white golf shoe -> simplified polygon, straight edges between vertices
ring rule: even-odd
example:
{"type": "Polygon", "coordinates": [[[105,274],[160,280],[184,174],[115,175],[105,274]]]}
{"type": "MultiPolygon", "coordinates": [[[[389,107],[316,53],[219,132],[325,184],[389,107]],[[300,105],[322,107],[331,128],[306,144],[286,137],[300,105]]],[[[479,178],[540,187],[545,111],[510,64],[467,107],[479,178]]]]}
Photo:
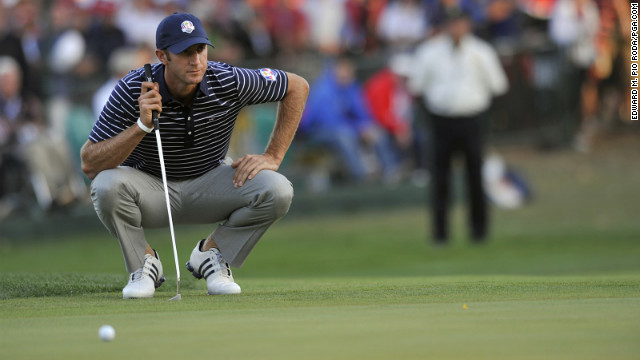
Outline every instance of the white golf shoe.
{"type": "Polygon", "coordinates": [[[156,288],[162,285],[165,280],[163,273],[163,268],[156,251],[154,249],[155,256],[145,253],[143,266],[130,274],[128,284],[123,289],[123,299],[140,298],[148,298],[153,297],[156,288]]]}
{"type": "Polygon", "coordinates": [[[240,286],[234,282],[230,267],[218,249],[212,248],[206,251],[200,251],[201,245],[206,240],[202,239],[196,246],[192,252],[190,259],[186,265],[188,271],[192,272],[193,276],[198,279],[205,278],[207,282],[208,295],[240,294],[241,290],[240,286]]]}

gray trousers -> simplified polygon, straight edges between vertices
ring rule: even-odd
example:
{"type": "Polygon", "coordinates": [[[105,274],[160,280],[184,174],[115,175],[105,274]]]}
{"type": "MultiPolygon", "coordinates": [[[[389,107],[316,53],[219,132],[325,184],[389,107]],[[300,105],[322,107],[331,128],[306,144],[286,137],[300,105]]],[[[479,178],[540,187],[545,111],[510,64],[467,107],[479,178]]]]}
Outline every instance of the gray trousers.
{"type": "MultiPolygon", "coordinates": [[[[173,222],[177,224],[213,224],[222,222],[211,235],[226,259],[233,267],[240,267],[254,246],[270,225],[287,213],[293,197],[293,189],[291,183],[281,174],[268,170],[261,171],[251,180],[247,180],[243,186],[238,188],[233,188],[233,178],[235,171],[230,165],[222,165],[199,177],[177,181],[168,181],[173,222]]],[[[119,167],[100,172],[91,184],[91,196],[97,215],[112,235],[119,240],[123,254],[127,271],[133,272],[142,266],[147,243],[143,229],[168,227],[168,217],[162,179],[129,167],[119,167]]]]}

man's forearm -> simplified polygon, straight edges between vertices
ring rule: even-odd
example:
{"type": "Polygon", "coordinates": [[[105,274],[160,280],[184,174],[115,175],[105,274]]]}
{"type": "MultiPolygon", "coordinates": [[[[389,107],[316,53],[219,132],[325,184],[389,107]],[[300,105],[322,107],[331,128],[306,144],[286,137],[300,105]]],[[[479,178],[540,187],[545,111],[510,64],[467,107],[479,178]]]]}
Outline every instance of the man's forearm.
{"type": "Polygon", "coordinates": [[[135,124],[113,138],[107,140],[95,143],[89,140],[83,146],[81,150],[82,171],[91,179],[95,178],[99,172],[108,169],[114,168],[121,164],[130,154],[147,133],[135,124]]]}
{"type": "Polygon", "coordinates": [[[306,80],[297,75],[288,73],[289,79],[289,88],[285,97],[278,105],[275,125],[265,152],[266,154],[271,156],[280,163],[283,159],[293,139],[302,115],[309,91],[309,86],[306,80]]]}

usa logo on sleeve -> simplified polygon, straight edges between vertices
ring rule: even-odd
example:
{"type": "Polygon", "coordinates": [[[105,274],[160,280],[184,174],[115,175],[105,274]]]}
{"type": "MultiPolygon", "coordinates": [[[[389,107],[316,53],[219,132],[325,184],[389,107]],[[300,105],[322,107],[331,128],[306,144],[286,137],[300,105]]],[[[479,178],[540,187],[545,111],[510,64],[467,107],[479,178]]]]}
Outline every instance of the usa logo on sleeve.
{"type": "Polygon", "coordinates": [[[262,77],[269,81],[275,81],[277,76],[276,77],[276,73],[272,71],[273,70],[268,68],[264,68],[259,70],[262,77]]]}

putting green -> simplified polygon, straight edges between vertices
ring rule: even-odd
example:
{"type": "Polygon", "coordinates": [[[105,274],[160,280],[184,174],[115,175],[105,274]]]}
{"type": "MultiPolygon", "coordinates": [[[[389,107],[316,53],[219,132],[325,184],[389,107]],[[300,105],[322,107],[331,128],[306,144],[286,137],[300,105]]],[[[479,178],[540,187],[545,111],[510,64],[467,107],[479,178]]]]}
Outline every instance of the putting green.
{"type": "Polygon", "coordinates": [[[181,302],[167,302],[174,293],[171,288],[163,286],[155,298],[129,301],[119,300],[119,293],[102,293],[68,297],[25,298],[4,300],[0,312],[0,359],[62,359],[79,358],[102,359],[151,357],[159,359],[207,357],[278,359],[353,359],[374,358],[422,359],[426,358],[449,359],[487,358],[496,359],[602,358],[633,359],[640,353],[640,279],[634,276],[615,276],[592,279],[581,277],[513,277],[487,277],[333,278],[295,280],[269,279],[244,281],[245,292],[239,296],[205,296],[201,290],[184,290],[181,302]],[[102,324],[111,324],[116,330],[116,339],[109,343],[101,342],[96,332],[102,324]]]}
{"type": "MultiPolygon", "coordinates": [[[[492,239],[484,246],[469,246],[466,237],[466,213],[458,206],[452,215],[453,242],[445,248],[432,248],[426,244],[429,231],[427,207],[410,206],[368,211],[351,211],[350,206],[333,215],[290,216],[272,226],[243,267],[233,272],[244,293],[238,296],[214,297],[204,295],[204,283],[182,273],[182,302],[167,302],[175,293],[175,277],[170,238],[166,229],[147,231],[148,241],[160,252],[167,280],[152,299],[124,301],[119,298],[127,277],[118,245],[99,224],[76,231],[64,230],[68,223],[51,221],[48,226],[22,221],[12,227],[0,223],[0,359],[193,359],[197,358],[250,359],[637,359],[640,352],[640,257],[637,186],[640,181],[640,169],[637,165],[638,136],[632,135],[622,143],[604,146],[588,156],[562,151],[543,153],[503,150],[509,161],[524,170],[535,186],[535,201],[519,210],[492,212],[492,239]],[[108,344],[98,340],[98,328],[105,323],[114,326],[117,338],[108,344]]],[[[213,229],[205,226],[176,227],[180,260],[183,267],[195,243],[213,229]]],[[[317,203],[311,195],[293,200],[313,208],[317,203]]]]}

